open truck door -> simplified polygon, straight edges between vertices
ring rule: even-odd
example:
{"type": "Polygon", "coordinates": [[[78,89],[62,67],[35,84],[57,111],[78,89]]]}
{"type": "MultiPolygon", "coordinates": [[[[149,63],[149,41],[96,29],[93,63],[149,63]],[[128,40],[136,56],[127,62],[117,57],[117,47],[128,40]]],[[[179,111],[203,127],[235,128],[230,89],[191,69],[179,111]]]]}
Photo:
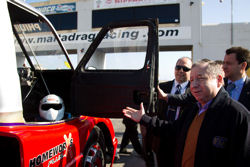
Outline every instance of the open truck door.
{"type": "Polygon", "coordinates": [[[147,114],[155,112],[155,102],[157,98],[158,70],[158,24],[157,20],[143,20],[140,21],[116,23],[105,26],[99,33],[76,68],[72,81],[72,87],[71,91],[72,95],[72,105],[74,114],[79,114],[91,116],[101,117],[118,118],[123,117],[122,109],[128,106],[138,108],[140,103],[143,102],[147,114]],[[128,48],[127,42],[130,44],[128,48]]]}

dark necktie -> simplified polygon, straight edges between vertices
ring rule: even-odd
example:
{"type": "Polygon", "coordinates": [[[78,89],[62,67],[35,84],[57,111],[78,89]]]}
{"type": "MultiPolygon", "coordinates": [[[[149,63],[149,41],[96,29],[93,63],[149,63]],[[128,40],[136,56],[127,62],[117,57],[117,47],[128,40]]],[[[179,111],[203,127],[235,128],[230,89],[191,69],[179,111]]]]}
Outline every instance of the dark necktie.
{"type": "Polygon", "coordinates": [[[180,94],[181,92],[181,86],[179,84],[176,86],[176,90],[175,94],[180,94]]]}
{"type": "Polygon", "coordinates": [[[230,82],[227,87],[226,89],[230,96],[231,98],[232,94],[232,91],[235,89],[236,85],[232,82],[230,82]]]}
{"type": "MultiPolygon", "coordinates": [[[[170,122],[173,122],[174,121],[176,116],[177,106],[168,106],[168,109],[166,115],[166,120],[170,122]]],[[[175,95],[176,94],[180,94],[181,92],[181,86],[178,84],[176,87],[175,95]]]]}

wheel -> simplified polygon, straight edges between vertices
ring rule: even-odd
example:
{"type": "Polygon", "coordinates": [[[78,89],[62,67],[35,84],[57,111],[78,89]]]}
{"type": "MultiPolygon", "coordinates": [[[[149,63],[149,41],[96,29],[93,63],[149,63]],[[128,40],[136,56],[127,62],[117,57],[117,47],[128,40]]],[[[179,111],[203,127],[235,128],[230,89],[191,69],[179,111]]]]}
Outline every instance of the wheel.
{"type": "Polygon", "coordinates": [[[94,127],[90,134],[89,138],[86,144],[83,155],[83,167],[104,167],[106,166],[105,155],[105,141],[104,136],[102,132],[99,127],[94,127]]]}

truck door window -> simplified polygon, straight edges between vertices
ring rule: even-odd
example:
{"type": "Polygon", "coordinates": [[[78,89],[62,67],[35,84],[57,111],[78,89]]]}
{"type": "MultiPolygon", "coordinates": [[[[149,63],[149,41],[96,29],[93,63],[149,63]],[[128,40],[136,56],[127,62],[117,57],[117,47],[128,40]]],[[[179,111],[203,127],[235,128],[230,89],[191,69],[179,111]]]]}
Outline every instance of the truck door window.
{"type": "MultiPolygon", "coordinates": [[[[14,24],[14,27],[24,46],[32,62],[32,63],[37,70],[44,70],[65,69],[70,69],[70,66],[63,52],[54,35],[51,31],[47,24],[42,22],[38,22],[36,23],[14,24]]],[[[18,66],[20,67],[24,64],[26,65],[24,66],[29,66],[26,61],[19,44],[18,44],[17,40],[15,40],[15,44],[18,60],[19,60],[23,59],[22,64],[20,60],[18,66]]]]}
{"type": "Polygon", "coordinates": [[[125,27],[112,29],[107,33],[102,42],[97,48],[89,60],[85,67],[85,70],[138,70],[143,68],[145,63],[146,53],[146,48],[148,40],[147,34],[148,32],[148,27],[144,26],[139,27],[125,27]],[[126,44],[129,43],[130,45],[126,44]]]}

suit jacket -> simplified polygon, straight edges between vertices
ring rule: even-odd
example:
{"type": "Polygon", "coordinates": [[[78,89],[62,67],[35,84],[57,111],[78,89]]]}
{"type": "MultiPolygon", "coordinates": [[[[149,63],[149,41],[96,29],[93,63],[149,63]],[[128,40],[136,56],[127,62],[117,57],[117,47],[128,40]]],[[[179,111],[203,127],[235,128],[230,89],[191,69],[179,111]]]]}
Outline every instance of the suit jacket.
{"type": "MultiPolygon", "coordinates": [[[[158,107],[158,114],[157,114],[159,118],[164,119],[165,119],[166,115],[166,113],[168,106],[168,102],[167,104],[165,100],[159,100],[158,107]]],[[[165,93],[169,93],[170,95],[174,82],[174,80],[166,82],[164,82],[159,84],[159,86],[165,93]]],[[[190,86],[190,82],[189,82],[185,91],[185,93],[189,92],[190,91],[189,86],[190,86]]],[[[180,110],[179,117],[182,113],[184,108],[180,108],[180,110]]]]}
{"type": "MultiPolygon", "coordinates": [[[[239,97],[238,101],[244,105],[249,111],[250,109],[250,79],[248,76],[245,81],[241,92],[239,97]]],[[[224,85],[225,89],[226,89],[228,85],[227,80],[226,78],[225,80],[225,87],[224,85]]]]}
{"type": "MultiPolygon", "coordinates": [[[[249,162],[250,160],[250,116],[248,110],[240,103],[230,98],[227,92],[222,87],[221,89],[211,103],[208,108],[200,129],[196,149],[194,167],[219,167],[223,166],[232,167],[243,167],[250,166],[249,162]]],[[[194,118],[198,111],[198,105],[194,105],[189,110],[189,112],[183,112],[183,115],[176,121],[171,124],[166,121],[159,120],[157,117],[150,117],[146,115],[143,116],[140,122],[142,125],[146,126],[148,131],[152,131],[156,135],[168,138],[171,138],[172,145],[169,144],[169,149],[174,155],[173,161],[164,162],[166,167],[169,163],[176,167],[181,167],[182,157],[188,130],[194,118]]],[[[160,153],[164,155],[165,151],[160,153]]]]}
{"type": "Polygon", "coordinates": [[[160,83],[159,86],[165,93],[171,93],[171,90],[174,83],[174,80],[171,80],[171,81],[160,83]]]}

